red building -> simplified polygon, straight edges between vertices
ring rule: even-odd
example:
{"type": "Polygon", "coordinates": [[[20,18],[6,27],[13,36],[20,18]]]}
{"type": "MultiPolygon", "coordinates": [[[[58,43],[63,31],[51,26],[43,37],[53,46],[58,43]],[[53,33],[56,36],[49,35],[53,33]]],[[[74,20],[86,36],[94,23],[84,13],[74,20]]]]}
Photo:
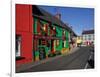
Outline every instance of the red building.
{"type": "Polygon", "coordinates": [[[33,31],[32,33],[33,29],[32,31],[33,27],[32,29],[33,25],[32,27],[33,23],[32,10],[32,5],[26,5],[16,4],[16,64],[20,64],[32,62],[32,53],[33,55],[32,50],[32,45],[33,41],[32,43],[33,39],[32,41],[33,34],[32,36],[33,31]]]}

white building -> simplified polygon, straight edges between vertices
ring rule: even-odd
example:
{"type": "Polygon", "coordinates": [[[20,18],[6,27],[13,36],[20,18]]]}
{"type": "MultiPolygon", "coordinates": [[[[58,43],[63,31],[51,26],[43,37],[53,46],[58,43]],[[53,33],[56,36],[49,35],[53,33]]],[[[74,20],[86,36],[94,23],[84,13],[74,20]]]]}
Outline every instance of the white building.
{"type": "Polygon", "coordinates": [[[83,44],[87,45],[91,45],[89,44],[94,43],[94,30],[86,30],[82,32],[82,40],[83,44]]]}

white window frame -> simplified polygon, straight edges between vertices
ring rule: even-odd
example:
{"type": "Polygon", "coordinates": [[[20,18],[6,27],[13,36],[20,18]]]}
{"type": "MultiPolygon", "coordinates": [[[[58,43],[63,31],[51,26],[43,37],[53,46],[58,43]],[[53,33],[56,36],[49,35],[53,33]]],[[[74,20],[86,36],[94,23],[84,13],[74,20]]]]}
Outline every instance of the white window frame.
{"type": "Polygon", "coordinates": [[[16,49],[16,53],[15,56],[17,57],[21,56],[21,36],[15,36],[19,38],[15,40],[18,42],[18,52],[16,49]]]}

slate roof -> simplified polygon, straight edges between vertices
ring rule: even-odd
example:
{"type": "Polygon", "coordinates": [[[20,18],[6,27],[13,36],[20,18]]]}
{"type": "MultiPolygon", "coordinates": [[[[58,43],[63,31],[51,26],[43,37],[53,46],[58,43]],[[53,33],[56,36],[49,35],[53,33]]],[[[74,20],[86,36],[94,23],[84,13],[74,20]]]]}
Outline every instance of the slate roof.
{"type": "Polygon", "coordinates": [[[57,25],[65,29],[66,29],[71,32],[75,35],[76,35],[71,28],[67,27],[69,26],[67,25],[60,20],[58,19],[54,16],[48,12],[38,6],[34,5],[32,5],[32,10],[33,16],[37,17],[41,19],[52,23],[53,24],[57,25]]]}
{"type": "Polygon", "coordinates": [[[86,30],[81,33],[83,34],[94,34],[94,30],[86,30]]]}

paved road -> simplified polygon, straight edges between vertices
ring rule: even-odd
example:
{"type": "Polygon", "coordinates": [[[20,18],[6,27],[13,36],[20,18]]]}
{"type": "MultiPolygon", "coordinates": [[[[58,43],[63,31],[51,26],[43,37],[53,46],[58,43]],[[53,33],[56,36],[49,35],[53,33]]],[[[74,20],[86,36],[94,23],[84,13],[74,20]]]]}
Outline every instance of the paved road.
{"type": "Polygon", "coordinates": [[[83,69],[90,68],[90,67],[87,63],[87,62],[91,55],[90,48],[91,47],[80,47],[82,48],[78,48],[80,49],[75,52],[69,55],[65,55],[55,60],[53,60],[49,62],[44,63],[33,67],[29,69],[22,71],[20,72],[36,72],[39,71],[37,72],[42,71],[49,71],[60,70],[64,70],[79,69],[83,69]]]}

